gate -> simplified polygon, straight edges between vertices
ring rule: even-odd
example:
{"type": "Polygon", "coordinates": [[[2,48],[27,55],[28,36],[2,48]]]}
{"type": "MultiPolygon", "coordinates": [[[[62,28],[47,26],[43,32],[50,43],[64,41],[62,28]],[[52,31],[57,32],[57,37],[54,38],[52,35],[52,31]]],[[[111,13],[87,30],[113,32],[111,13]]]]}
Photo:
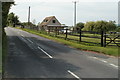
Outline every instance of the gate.
{"type": "Polygon", "coordinates": [[[120,32],[111,32],[108,34],[105,33],[104,36],[104,46],[106,46],[111,44],[115,45],[114,44],[119,47],[120,47],[120,32]]]}

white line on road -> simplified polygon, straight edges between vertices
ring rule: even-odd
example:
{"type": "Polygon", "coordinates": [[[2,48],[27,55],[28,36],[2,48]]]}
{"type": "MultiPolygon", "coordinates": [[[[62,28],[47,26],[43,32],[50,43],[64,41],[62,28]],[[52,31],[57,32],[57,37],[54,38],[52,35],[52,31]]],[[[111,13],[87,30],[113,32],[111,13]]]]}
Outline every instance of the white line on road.
{"type": "Polygon", "coordinates": [[[68,73],[69,73],[76,78],[80,80],[81,80],[78,76],[69,70],[68,69],[68,73]]]}
{"type": "Polygon", "coordinates": [[[107,61],[100,59],[96,57],[89,57],[92,58],[96,59],[105,63],[107,63],[112,66],[118,68],[118,66],[114,64],[110,63],[107,62],[107,61]]]}
{"type": "Polygon", "coordinates": [[[26,39],[30,42],[33,43],[30,39],[26,39]]]}
{"type": "Polygon", "coordinates": [[[99,59],[96,57],[92,57],[90,58],[99,59]]]}
{"type": "Polygon", "coordinates": [[[108,63],[108,62],[104,60],[100,60],[103,61],[101,62],[108,63]]]}
{"type": "Polygon", "coordinates": [[[22,38],[23,37],[25,36],[21,34],[22,38]]]}
{"type": "Polygon", "coordinates": [[[110,64],[110,65],[115,67],[117,68],[119,67],[113,64],[110,64]]]}
{"type": "Polygon", "coordinates": [[[54,58],[52,56],[47,53],[47,52],[42,49],[43,48],[38,47],[38,49],[39,49],[46,54],[49,58],[54,58]]]}

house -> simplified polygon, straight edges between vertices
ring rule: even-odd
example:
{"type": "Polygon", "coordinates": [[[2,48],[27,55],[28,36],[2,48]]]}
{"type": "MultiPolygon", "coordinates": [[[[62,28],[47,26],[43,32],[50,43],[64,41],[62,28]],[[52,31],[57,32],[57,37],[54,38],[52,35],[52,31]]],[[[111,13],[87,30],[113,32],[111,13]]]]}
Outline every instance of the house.
{"type": "Polygon", "coordinates": [[[57,20],[55,16],[49,16],[51,17],[46,17],[39,25],[39,30],[52,31],[54,31],[56,29],[60,29],[65,27],[66,26],[62,26],[60,22],[57,20]]]}

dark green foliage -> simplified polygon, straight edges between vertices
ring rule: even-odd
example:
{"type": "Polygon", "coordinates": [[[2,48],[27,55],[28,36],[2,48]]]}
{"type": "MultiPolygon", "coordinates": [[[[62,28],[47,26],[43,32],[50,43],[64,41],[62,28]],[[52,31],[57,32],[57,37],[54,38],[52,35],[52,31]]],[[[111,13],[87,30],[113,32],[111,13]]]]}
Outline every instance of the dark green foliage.
{"type": "Polygon", "coordinates": [[[116,29],[117,32],[120,32],[120,27],[119,25],[116,29]]]}
{"type": "Polygon", "coordinates": [[[9,14],[7,20],[7,22],[8,26],[12,26],[15,27],[15,25],[19,25],[20,24],[19,17],[12,12],[12,13],[9,14]]]}
{"type": "Polygon", "coordinates": [[[12,4],[15,4],[12,2],[2,2],[2,26],[5,27],[6,27],[8,14],[9,12],[9,10],[12,4]]]}
{"type": "Polygon", "coordinates": [[[74,29],[78,32],[80,31],[80,29],[84,28],[84,23],[80,22],[78,23],[77,23],[74,29]]]}
{"type": "Polygon", "coordinates": [[[80,29],[84,28],[84,23],[80,22],[76,24],[76,28],[80,28],[80,29]]]}

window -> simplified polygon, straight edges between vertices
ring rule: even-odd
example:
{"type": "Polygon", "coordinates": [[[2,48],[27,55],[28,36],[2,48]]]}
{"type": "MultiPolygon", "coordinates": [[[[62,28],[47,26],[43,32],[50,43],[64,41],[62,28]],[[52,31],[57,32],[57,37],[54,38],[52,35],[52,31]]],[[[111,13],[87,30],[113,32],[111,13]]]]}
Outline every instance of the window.
{"type": "Polygon", "coordinates": [[[48,21],[47,19],[46,22],[48,21]]]}
{"type": "Polygon", "coordinates": [[[44,22],[47,22],[49,20],[44,20],[44,22]]]}
{"type": "Polygon", "coordinates": [[[57,21],[54,20],[51,22],[55,23],[57,21]]]}

